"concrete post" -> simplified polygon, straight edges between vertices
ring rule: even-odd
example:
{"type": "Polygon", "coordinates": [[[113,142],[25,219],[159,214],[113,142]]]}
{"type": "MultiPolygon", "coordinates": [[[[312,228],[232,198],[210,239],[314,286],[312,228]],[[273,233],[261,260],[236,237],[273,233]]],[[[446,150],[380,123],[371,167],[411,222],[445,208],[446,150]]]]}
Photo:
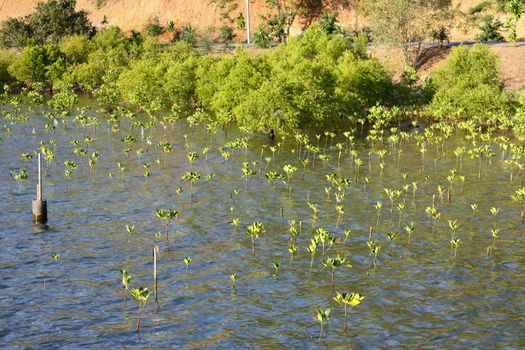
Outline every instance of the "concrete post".
{"type": "Polygon", "coordinates": [[[32,213],[33,221],[37,223],[47,223],[47,201],[43,200],[42,192],[43,188],[42,181],[41,158],[41,152],[38,155],[38,183],[36,189],[36,199],[32,201],[32,213]]]}

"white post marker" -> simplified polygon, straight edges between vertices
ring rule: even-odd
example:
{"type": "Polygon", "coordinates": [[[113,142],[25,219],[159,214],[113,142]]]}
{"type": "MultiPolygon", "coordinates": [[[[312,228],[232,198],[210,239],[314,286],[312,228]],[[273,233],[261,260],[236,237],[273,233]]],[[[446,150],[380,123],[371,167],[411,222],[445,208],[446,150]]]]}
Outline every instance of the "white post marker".
{"type": "Polygon", "coordinates": [[[250,0],[246,0],[246,5],[247,23],[247,45],[250,46],[251,44],[251,39],[250,14],[250,0]]]}
{"type": "Polygon", "coordinates": [[[36,191],[36,199],[32,201],[32,213],[33,221],[37,223],[47,223],[47,201],[43,200],[43,186],[42,181],[41,158],[41,152],[38,155],[38,181],[36,191]]]}

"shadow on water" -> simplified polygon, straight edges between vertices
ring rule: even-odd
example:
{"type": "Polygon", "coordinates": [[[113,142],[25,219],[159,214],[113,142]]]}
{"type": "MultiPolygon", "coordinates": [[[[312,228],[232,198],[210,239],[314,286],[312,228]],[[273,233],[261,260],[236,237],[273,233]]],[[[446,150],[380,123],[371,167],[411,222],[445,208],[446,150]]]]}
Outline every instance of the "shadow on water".
{"type": "Polygon", "coordinates": [[[34,225],[32,227],[32,234],[42,234],[47,231],[50,230],[50,226],[46,225],[48,224],[40,223],[34,223],[34,225]]]}

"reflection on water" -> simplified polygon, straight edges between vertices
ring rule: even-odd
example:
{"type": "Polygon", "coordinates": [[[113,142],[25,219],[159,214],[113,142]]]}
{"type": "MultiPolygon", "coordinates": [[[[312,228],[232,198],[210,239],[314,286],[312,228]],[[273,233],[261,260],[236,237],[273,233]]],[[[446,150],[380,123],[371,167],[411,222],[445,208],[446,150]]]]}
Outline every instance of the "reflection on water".
{"type": "MultiPolygon", "coordinates": [[[[166,140],[174,145],[160,171],[154,160],[164,156],[160,150],[140,139],[140,130],[130,130],[128,121],[122,121],[121,131],[113,134],[102,120],[96,135],[72,124],[58,126],[55,132],[31,134],[31,129],[42,130],[43,121],[38,119],[13,126],[13,134],[0,140],[0,243],[2,250],[0,257],[0,338],[4,348],[98,348],[139,346],[134,327],[138,305],[129,297],[125,301],[118,269],[126,269],[132,276],[131,286],[152,286],[151,250],[157,232],[164,232],[164,225],[155,216],[155,208],[175,208],[180,216],[170,226],[170,245],[160,240],[158,311],[152,297],[143,314],[141,345],[145,347],[226,348],[252,347],[315,348],[319,347],[358,348],[398,348],[404,346],[418,348],[518,348],[525,344],[524,239],[519,206],[509,200],[518,183],[510,185],[503,161],[493,158],[491,166],[484,162],[481,181],[477,180],[478,162],[465,157],[462,174],[467,177],[462,189],[455,185],[451,203],[436,201],[441,215],[434,231],[426,212],[438,185],[447,186],[448,171],[458,166],[452,151],[462,142],[457,138],[447,142],[445,155],[429,146],[424,160],[415,142],[404,144],[400,159],[394,154],[385,155],[382,177],[376,154],[369,157],[371,146],[361,141],[357,146],[362,161],[359,184],[352,183],[342,203],[344,212],[338,225],[333,191],[327,199],[325,174],[337,173],[352,180],[355,176],[354,162],[346,152],[337,166],[338,150],[334,147],[324,152],[333,156],[324,166],[319,160],[303,174],[291,136],[266,167],[265,157],[272,155],[268,146],[261,161],[261,146],[271,141],[251,135],[247,152],[236,150],[227,162],[216,149],[226,141],[221,134],[212,138],[204,130],[178,125],[172,129],[155,128],[153,145],[166,140]],[[353,267],[335,271],[336,290],[363,293],[363,303],[349,311],[349,329],[346,337],[343,332],[343,308],[333,301],[329,270],[322,270],[319,247],[310,279],[309,275],[310,257],[306,250],[315,228],[321,226],[342,239],[344,230],[352,230],[344,246],[336,243],[326,254],[345,256],[353,267]],[[17,155],[37,148],[41,140],[57,140],[58,145],[50,176],[44,178],[49,210],[49,226],[32,224],[30,209],[36,175],[31,163],[24,164],[17,155]],[[79,159],[72,152],[71,139],[83,140],[84,135],[96,138],[87,151],[100,151],[100,159],[91,174],[86,159],[79,159]],[[263,174],[269,170],[281,171],[288,162],[299,167],[291,182],[292,194],[277,180],[275,193],[263,174]],[[392,210],[383,188],[397,189],[417,181],[417,194],[403,193],[398,201],[405,200],[399,229],[399,212],[392,210]],[[370,225],[375,226],[377,213],[372,204],[383,201],[379,227],[372,234],[382,245],[375,273],[367,246],[370,225]],[[201,173],[190,202],[190,188],[180,177],[188,170],[187,151],[202,152],[192,169],[201,173]],[[267,229],[256,242],[256,253],[252,256],[250,240],[243,227],[254,221],[262,221],[267,229]],[[317,343],[319,328],[312,315],[317,308],[333,308],[322,342],[317,343]],[[289,222],[291,218],[301,222],[295,260],[289,259],[289,222]],[[27,165],[30,177],[21,196],[9,171],[27,165]],[[491,207],[501,208],[496,220],[501,232],[492,256],[487,256],[485,249],[493,244],[491,207]],[[458,236],[462,241],[456,257],[451,254],[449,220],[459,220],[458,236]],[[72,175],[71,191],[65,179],[63,161],[73,160],[84,165],[72,175]],[[130,133],[139,139],[127,159],[121,139],[130,133]],[[244,181],[241,162],[248,161],[257,174],[244,181]],[[317,206],[319,221],[313,221],[307,198],[317,206]],[[142,162],[151,162],[151,177],[144,179],[142,162]],[[403,226],[414,221],[410,243],[403,226]],[[235,231],[231,217],[241,218],[242,225],[235,231]],[[273,276],[273,262],[280,261],[279,276],[273,276]],[[473,216],[470,203],[478,203],[480,212],[473,216]],[[137,225],[134,233],[128,234],[124,225],[137,225]],[[238,276],[233,290],[229,277],[233,272],[238,276]],[[386,232],[400,232],[390,243],[386,232]],[[135,151],[139,148],[145,148],[139,163],[135,151]],[[182,259],[192,257],[187,273],[182,259]],[[127,169],[121,178],[117,160],[127,169]],[[204,176],[214,172],[214,179],[205,182],[204,176]],[[51,255],[61,253],[60,260],[52,262],[51,255]],[[206,158],[202,153],[204,147],[211,147],[206,158]],[[183,146],[188,133],[189,149],[183,146]]],[[[231,131],[228,141],[241,135],[231,131]]]]}

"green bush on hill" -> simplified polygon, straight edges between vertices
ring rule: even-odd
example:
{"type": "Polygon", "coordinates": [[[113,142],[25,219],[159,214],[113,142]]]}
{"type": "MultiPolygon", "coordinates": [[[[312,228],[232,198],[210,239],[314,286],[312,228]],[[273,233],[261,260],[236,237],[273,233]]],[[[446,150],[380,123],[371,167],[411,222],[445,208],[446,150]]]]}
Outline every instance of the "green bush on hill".
{"type": "Polygon", "coordinates": [[[0,45],[5,48],[21,48],[30,43],[42,44],[57,44],[63,37],[77,34],[88,35],[94,32],[94,29],[87,17],[86,11],[75,11],[76,0],[51,0],[46,2],[39,2],[36,6],[34,12],[27,16],[20,18],[11,18],[3,22],[0,31],[0,45]]]}

